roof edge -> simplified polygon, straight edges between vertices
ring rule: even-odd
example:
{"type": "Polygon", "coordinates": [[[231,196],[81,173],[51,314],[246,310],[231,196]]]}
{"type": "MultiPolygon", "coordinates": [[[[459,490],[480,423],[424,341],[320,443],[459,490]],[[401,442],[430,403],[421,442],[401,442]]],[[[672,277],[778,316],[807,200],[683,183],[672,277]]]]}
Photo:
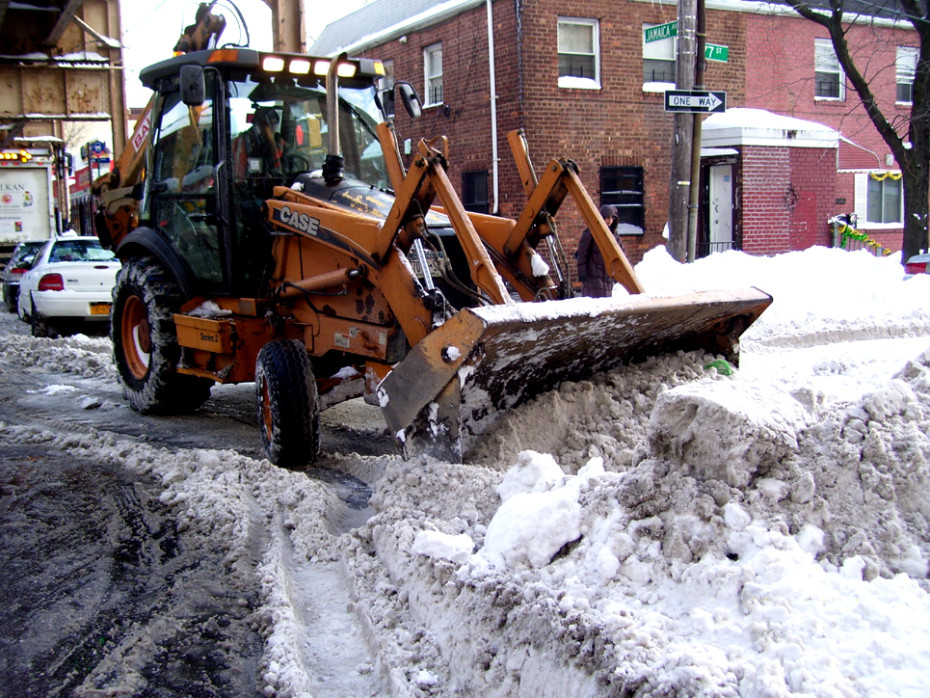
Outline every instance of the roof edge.
{"type": "Polygon", "coordinates": [[[326,54],[331,57],[343,52],[353,53],[363,51],[367,49],[401,37],[406,33],[426,28],[447,20],[465,12],[485,4],[487,0],[448,0],[437,7],[432,8],[400,21],[392,25],[332,50],[326,54]]]}

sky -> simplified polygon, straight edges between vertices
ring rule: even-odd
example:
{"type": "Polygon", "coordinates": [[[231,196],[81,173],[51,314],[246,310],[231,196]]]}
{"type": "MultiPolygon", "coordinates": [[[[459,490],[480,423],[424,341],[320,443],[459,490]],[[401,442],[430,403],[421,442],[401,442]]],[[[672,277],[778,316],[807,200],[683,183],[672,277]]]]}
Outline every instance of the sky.
{"type": "MultiPolygon", "coordinates": [[[[930,675],[930,533],[930,275],[905,276],[896,257],[821,248],[760,258],[731,250],[682,266],[659,247],[648,252],[635,271],[652,297],[754,284],[773,296],[774,302],[744,334],[739,366],[725,372],[699,352],[667,354],[538,396],[499,420],[470,464],[396,455],[331,454],[331,466],[371,486],[367,520],[339,530],[330,492],[318,477],[281,469],[229,450],[173,449],[108,433],[70,433],[0,423],[0,437],[59,448],[151,475],[165,488],[160,500],[185,526],[210,538],[259,594],[263,656],[259,675],[264,695],[363,695],[342,683],[374,670],[355,661],[324,675],[308,654],[308,635],[318,631],[313,619],[334,612],[356,614],[393,694],[443,696],[610,695],[767,698],[873,696],[923,698],[930,675]],[[342,573],[331,585],[318,583],[320,570],[336,562],[342,573]]],[[[115,380],[107,338],[39,340],[0,335],[2,356],[85,379],[115,380]]],[[[45,388],[77,412],[86,398],[80,380],[45,388]]],[[[126,652],[115,675],[138,675],[133,652],[126,652]]],[[[346,423],[338,406],[322,413],[328,430],[346,423]]],[[[115,395],[96,410],[125,410],[115,395]]],[[[604,299],[580,299],[594,309],[604,299]]]]}
{"type": "MultiPolygon", "coordinates": [[[[120,0],[123,29],[124,58],[126,65],[127,99],[129,107],[143,107],[151,94],[138,83],[138,72],[146,66],[171,57],[173,48],[184,27],[193,23],[199,0],[155,0],[145,3],[134,0],[120,0]]],[[[234,0],[244,18],[250,44],[253,48],[270,49],[272,44],[270,10],[262,0],[234,0]]],[[[306,14],[314,18],[307,24],[308,46],[326,25],[361,7],[368,0],[343,0],[339,2],[325,2],[321,0],[303,0],[306,14]]],[[[231,8],[232,0],[219,0],[213,11],[226,17],[228,23],[220,42],[238,42],[245,39],[246,31],[241,28],[235,12],[231,8]]]]}

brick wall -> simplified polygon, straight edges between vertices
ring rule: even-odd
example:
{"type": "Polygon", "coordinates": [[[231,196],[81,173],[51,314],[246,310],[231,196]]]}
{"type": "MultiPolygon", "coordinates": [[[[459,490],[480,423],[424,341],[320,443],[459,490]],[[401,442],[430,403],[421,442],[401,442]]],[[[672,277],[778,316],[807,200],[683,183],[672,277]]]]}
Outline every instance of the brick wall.
{"type": "Polygon", "coordinates": [[[752,254],[773,254],[809,248],[816,245],[827,246],[831,245],[831,229],[827,222],[837,212],[835,203],[836,149],[819,149],[759,146],[745,146],[742,152],[742,207],[743,250],[752,254]]]}
{"type": "MultiPolygon", "coordinates": [[[[664,111],[664,95],[643,91],[642,24],[660,24],[677,18],[676,6],[628,3],[608,5],[598,0],[578,0],[567,7],[565,3],[545,0],[528,4],[522,21],[534,39],[525,41],[526,65],[540,66],[539,70],[527,71],[524,88],[526,96],[526,128],[535,160],[561,155],[577,161],[582,180],[599,204],[599,168],[606,166],[642,166],[645,179],[645,235],[623,237],[624,251],[635,265],[650,248],[663,244],[662,232],[667,222],[669,176],[674,122],[672,114],[664,111]],[[561,15],[599,19],[601,47],[600,90],[558,88],[556,47],[558,19],[561,15]]],[[[724,90],[737,101],[741,100],[743,59],[738,51],[729,63],[708,66],[707,85],[724,90]]],[[[737,13],[708,12],[709,41],[719,43],[742,41],[742,17],[737,13]]],[[[559,225],[566,247],[573,250],[583,227],[572,206],[559,225]]]]}
{"type": "MultiPolygon", "coordinates": [[[[829,39],[826,29],[812,22],[792,15],[782,16],[747,14],[746,53],[754,57],[746,73],[746,97],[748,105],[828,125],[856,143],[876,152],[881,163],[889,150],[872,124],[851,84],[846,81],[844,98],[839,100],[816,99],[814,92],[814,39],[829,39]]],[[[853,59],[866,78],[882,112],[905,134],[910,106],[895,104],[895,66],[897,46],[918,46],[918,37],[914,31],[864,25],[852,25],[847,28],[848,41],[853,59]]]]}
{"type": "MultiPolygon", "coordinates": [[[[500,214],[515,218],[522,210],[526,200],[505,138],[508,131],[522,128],[526,133],[530,154],[538,173],[551,158],[568,158],[577,162],[582,180],[595,202],[599,204],[599,169],[603,166],[636,166],[645,169],[645,235],[624,237],[623,245],[633,264],[649,249],[664,242],[661,235],[667,221],[668,189],[673,117],[664,111],[664,95],[643,92],[642,25],[664,23],[677,17],[676,6],[626,2],[621,10],[600,0],[575,0],[570,7],[554,0],[541,0],[520,4],[496,2],[494,6],[500,196],[500,214]],[[558,88],[557,23],[560,16],[592,18],[599,20],[601,90],[558,88]]],[[[422,48],[439,41],[443,44],[444,100],[449,109],[431,108],[414,124],[401,114],[396,123],[401,138],[423,139],[447,134],[452,146],[449,178],[460,187],[462,172],[485,169],[492,171],[487,52],[486,10],[483,5],[433,27],[407,34],[405,42],[395,40],[367,50],[365,55],[394,61],[395,79],[409,81],[424,94],[422,48]]],[[[731,51],[729,64],[712,64],[707,73],[709,88],[727,90],[729,99],[741,102],[744,59],[740,51],[731,51]]],[[[709,42],[734,44],[743,40],[742,13],[708,12],[709,42]]],[[[558,216],[559,231],[566,251],[571,255],[584,226],[575,206],[568,200],[558,216]]]]}
{"type": "Polygon", "coordinates": [[[742,216],[743,248],[745,252],[753,254],[774,254],[790,250],[791,196],[789,191],[791,168],[789,149],[769,147],[747,146],[742,150],[742,193],[743,199],[742,216]]]}
{"type": "MultiPolygon", "coordinates": [[[[524,128],[537,172],[553,156],[573,159],[593,199],[599,204],[599,168],[603,166],[642,166],[645,178],[645,235],[624,237],[624,248],[634,265],[650,248],[664,243],[661,233],[666,224],[673,117],[664,111],[663,95],[643,91],[642,24],[660,24],[677,18],[676,5],[639,2],[606,3],[602,0],[528,0],[493,3],[501,215],[516,217],[526,201],[507,145],[506,132],[524,128]],[[599,20],[601,90],[558,88],[557,23],[560,16],[591,18],[599,20]]],[[[729,46],[729,63],[707,63],[705,88],[727,92],[728,107],[752,106],[829,125],[883,157],[886,150],[850,88],[841,102],[813,99],[814,38],[827,35],[816,24],[794,17],[708,10],[707,41],[729,46]]],[[[393,60],[395,79],[409,81],[424,94],[423,48],[442,41],[444,64],[444,106],[427,109],[422,119],[413,123],[402,114],[396,120],[402,140],[448,136],[451,142],[450,180],[460,188],[463,171],[486,170],[490,185],[492,165],[486,10],[484,4],[441,23],[371,48],[364,55],[393,60]]],[[[756,153],[749,147],[750,161],[744,164],[739,226],[746,252],[766,254],[828,242],[825,220],[835,213],[854,209],[851,175],[828,174],[824,160],[806,163],[807,153],[756,153]],[[828,193],[827,181],[836,180],[835,189],[828,193]]],[[[894,106],[894,46],[917,43],[913,32],[853,27],[855,52],[882,58],[872,60],[880,98],[892,115],[906,116],[906,108],[894,106]]],[[[583,226],[575,206],[566,201],[557,221],[566,252],[573,253],[583,226]]]]}
{"type": "Polygon", "coordinates": [[[790,239],[791,249],[800,250],[816,245],[829,246],[831,241],[831,230],[827,221],[838,212],[835,205],[837,149],[790,148],[789,153],[790,168],[789,199],[794,201],[790,219],[790,239]]]}

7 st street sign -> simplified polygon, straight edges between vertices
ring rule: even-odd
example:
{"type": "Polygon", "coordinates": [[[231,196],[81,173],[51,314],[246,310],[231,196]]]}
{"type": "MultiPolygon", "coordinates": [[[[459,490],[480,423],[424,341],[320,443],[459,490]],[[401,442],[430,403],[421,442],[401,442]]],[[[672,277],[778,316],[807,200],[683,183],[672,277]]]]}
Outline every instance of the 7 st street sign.
{"type": "Polygon", "coordinates": [[[666,90],[665,95],[665,110],[673,112],[712,113],[724,112],[726,108],[726,93],[694,90],[666,90]]]}

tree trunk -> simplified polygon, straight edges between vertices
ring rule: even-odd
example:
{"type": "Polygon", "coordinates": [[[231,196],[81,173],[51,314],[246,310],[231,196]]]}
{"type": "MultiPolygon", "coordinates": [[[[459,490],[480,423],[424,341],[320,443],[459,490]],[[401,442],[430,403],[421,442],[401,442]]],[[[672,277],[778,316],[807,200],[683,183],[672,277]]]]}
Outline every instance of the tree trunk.
{"type": "Polygon", "coordinates": [[[904,228],[901,259],[902,264],[906,263],[907,259],[928,249],[928,226],[930,207],[930,171],[926,165],[930,157],[926,151],[929,149],[925,146],[916,148],[917,152],[907,157],[902,178],[902,185],[904,201],[904,228]]]}

